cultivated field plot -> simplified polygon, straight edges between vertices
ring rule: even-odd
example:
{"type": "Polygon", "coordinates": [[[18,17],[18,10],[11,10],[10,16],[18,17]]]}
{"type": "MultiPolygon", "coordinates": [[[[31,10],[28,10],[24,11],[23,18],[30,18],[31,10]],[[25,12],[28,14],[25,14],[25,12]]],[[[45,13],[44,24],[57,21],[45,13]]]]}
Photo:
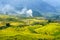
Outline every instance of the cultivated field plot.
{"type": "Polygon", "coordinates": [[[29,18],[22,18],[14,16],[3,15],[1,16],[0,14],[0,40],[60,40],[60,23],[56,21],[53,21],[45,19],[29,18]]]}

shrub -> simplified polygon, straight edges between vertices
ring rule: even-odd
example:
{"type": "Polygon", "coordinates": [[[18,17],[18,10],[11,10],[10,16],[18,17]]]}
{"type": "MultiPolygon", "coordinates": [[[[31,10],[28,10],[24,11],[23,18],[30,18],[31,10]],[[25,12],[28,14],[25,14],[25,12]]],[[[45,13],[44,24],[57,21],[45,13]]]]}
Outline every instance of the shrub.
{"type": "Polygon", "coordinates": [[[7,25],[9,28],[10,24],[11,23],[6,23],[6,27],[7,25]]]}

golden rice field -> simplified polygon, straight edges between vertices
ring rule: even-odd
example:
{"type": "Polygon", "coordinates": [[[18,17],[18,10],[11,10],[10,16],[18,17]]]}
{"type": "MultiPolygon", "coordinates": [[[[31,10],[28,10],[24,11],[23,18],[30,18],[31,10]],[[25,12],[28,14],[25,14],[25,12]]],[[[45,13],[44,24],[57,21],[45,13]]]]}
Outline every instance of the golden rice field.
{"type": "MultiPolygon", "coordinates": [[[[0,21],[0,27],[4,27],[2,29],[0,28],[0,40],[60,40],[60,23],[58,23],[56,22],[54,23],[55,22],[47,23],[48,22],[48,20],[37,20],[37,19],[21,19],[21,20],[19,19],[20,21],[6,21],[7,18],[11,18],[8,16],[5,15],[5,17],[3,17],[4,15],[0,17],[1,18],[4,19],[4,21],[0,21]],[[8,27],[6,28],[4,28],[6,26],[6,22],[9,22],[11,26],[8,27]],[[35,24],[36,22],[42,23],[42,24],[35,24]],[[43,23],[47,23],[47,24],[43,25],[43,23]],[[4,18],[5,18],[5,19],[4,18]]],[[[14,18],[16,18],[14,17],[14,18]]],[[[18,18],[17,18],[18,19],[18,18]]]]}

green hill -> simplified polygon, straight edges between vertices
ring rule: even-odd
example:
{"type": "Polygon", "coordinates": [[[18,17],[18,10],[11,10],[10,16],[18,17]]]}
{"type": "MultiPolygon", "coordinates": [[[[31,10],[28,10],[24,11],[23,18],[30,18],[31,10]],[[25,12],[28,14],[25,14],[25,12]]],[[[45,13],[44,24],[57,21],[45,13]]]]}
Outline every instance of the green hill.
{"type": "Polygon", "coordinates": [[[22,18],[14,16],[4,15],[0,15],[0,40],[60,40],[60,23],[56,22],[49,22],[48,24],[48,20],[43,19],[29,18],[22,18]],[[7,24],[8,23],[10,24],[7,24]],[[9,25],[9,26],[8,27],[8,25],[9,25]]]}

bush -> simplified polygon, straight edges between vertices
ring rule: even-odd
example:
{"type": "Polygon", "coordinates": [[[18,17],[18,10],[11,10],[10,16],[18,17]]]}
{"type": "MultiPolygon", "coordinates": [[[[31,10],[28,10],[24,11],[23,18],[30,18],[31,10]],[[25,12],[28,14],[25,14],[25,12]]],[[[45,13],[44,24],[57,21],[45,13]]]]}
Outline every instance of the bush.
{"type": "Polygon", "coordinates": [[[0,26],[0,28],[1,30],[6,28],[10,27],[10,23],[6,23],[6,25],[2,26],[0,26]]]}
{"type": "Polygon", "coordinates": [[[6,23],[6,27],[7,25],[9,28],[10,24],[11,23],[6,23]]]}

